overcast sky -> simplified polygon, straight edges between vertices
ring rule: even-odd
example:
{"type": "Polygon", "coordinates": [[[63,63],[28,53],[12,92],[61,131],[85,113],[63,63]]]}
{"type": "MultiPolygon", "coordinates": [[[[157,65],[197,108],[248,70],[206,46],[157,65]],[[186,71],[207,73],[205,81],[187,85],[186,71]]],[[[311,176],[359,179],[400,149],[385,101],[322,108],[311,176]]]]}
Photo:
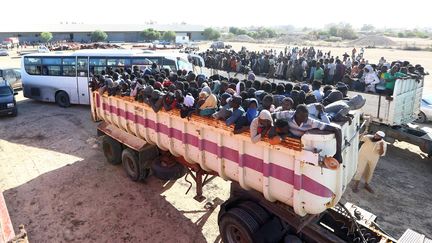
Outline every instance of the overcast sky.
{"type": "Polygon", "coordinates": [[[402,28],[431,27],[432,25],[430,10],[432,4],[427,1],[410,1],[362,0],[328,0],[324,1],[310,0],[289,1],[263,0],[263,4],[258,4],[259,1],[214,0],[210,1],[201,0],[156,0],[150,1],[136,0],[108,1],[77,0],[69,1],[59,0],[55,1],[44,0],[30,1],[26,0],[16,1],[5,0],[1,2],[2,8],[0,16],[0,25],[56,24],[62,22],[81,22],[91,24],[101,24],[105,23],[114,24],[132,24],[137,23],[142,24],[150,20],[155,21],[160,24],[168,24],[185,22],[189,24],[198,24],[208,26],[252,26],[293,25],[297,27],[322,27],[329,23],[347,22],[356,27],[360,27],[364,24],[372,24],[377,27],[398,27],[402,28]]]}

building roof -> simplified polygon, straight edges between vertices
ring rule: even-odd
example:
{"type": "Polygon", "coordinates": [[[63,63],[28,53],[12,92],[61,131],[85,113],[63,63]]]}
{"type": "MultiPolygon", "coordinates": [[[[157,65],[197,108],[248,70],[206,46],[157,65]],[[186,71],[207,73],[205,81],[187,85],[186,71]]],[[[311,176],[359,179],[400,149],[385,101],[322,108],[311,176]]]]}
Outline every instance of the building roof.
{"type": "Polygon", "coordinates": [[[191,32],[200,32],[204,31],[205,27],[200,25],[176,24],[167,25],[151,24],[83,24],[48,24],[46,25],[25,25],[21,26],[5,25],[0,25],[0,33],[31,33],[50,32],[54,33],[69,32],[79,33],[80,32],[92,32],[96,30],[101,30],[107,32],[139,32],[149,28],[152,28],[159,31],[191,32]]]}

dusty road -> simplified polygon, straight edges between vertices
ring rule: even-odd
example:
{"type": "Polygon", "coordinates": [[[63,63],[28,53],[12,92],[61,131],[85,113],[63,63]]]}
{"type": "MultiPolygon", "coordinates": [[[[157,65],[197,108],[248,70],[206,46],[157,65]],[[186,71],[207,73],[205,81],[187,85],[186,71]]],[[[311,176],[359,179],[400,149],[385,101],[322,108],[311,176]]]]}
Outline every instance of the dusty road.
{"type": "MultiPolygon", "coordinates": [[[[128,179],[121,166],[111,166],[106,163],[100,148],[96,135],[96,124],[91,121],[88,106],[75,106],[65,109],[54,104],[37,102],[25,99],[20,91],[18,98],[19,115],[15,118],[0,117],[0,188],[4,193],[15,229],[22,223],[25,224],[32,242],[219,242],[216,219],[219,203],[228,197],[229,184],[220,179],[214,181],[205,188],[205,194],[216,207],[208,209],[204,209],[205,202],[199,203],[194,200],[192,192],[185,196],[188,185],[183,178],[175,182],[166,183],[152,177],[145,183],[134,183],[128,179]]],[[[426,159],[419,149],[409,144],[396,142],[393,146],[389,146],[387,155],[379,162],[372,184],[376,190],[376,194],[370,194],[363,190],[354,195],[349,188],[344,196],[342,201],[350,201],[378,215],[378,221],[387,232],[397,238],[409,227],[432,237],[432,190],[430,186],[432,175],[432,160],[426,159]]]]}

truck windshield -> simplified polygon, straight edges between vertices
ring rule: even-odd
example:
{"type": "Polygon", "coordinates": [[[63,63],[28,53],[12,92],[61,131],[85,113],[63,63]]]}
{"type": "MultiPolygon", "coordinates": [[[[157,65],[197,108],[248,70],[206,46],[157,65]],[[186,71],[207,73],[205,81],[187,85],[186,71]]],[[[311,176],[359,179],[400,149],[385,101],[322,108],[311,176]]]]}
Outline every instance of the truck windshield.
{"type": "Polygon", "coordinates": [[[12,94],[12,92],[10,88],[6,86],[2,86],[4,87],[0,87],[0,96],[7,96],[12,94]]]}

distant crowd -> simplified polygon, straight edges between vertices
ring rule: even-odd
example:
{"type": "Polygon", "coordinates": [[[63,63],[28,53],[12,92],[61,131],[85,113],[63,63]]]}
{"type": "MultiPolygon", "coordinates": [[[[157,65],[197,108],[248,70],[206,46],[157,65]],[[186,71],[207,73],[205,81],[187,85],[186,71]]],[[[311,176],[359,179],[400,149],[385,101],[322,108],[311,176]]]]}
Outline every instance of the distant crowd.
{"type": "Polygon", "coordinates": [[[314,81],[318,81],[325,85],[334,85],[341,82],[348,86],[349,90],[365,92],[392,94],[396,79],[412,77],[416,78],[425,75],[424,68],[420,65],[413,65],[406,61],[399,61],[389,62],[383,57],[376,63],[370,63],[364,57],[364,47],[357,51],[356,47],[351,50],[351,55],[346,52],[340,57],[332,55],[331,51],[325,52],[314,47],[304,48],[295,47],[293,48],[286,47],[283,51],[278,52],[274,50],[264,50],[260,52],[249,51],[244,47],[240,52],[228,51],[208,50],[200,54],[205,61],[206,67],[216,70],[223,70],[229,72],[244,73],[248,73],[247,79],[252,81],[255,80],[255,75],[259,75],[269,79],[275,78],[295,82],[304,82],[311,83],[314,81]]]}

